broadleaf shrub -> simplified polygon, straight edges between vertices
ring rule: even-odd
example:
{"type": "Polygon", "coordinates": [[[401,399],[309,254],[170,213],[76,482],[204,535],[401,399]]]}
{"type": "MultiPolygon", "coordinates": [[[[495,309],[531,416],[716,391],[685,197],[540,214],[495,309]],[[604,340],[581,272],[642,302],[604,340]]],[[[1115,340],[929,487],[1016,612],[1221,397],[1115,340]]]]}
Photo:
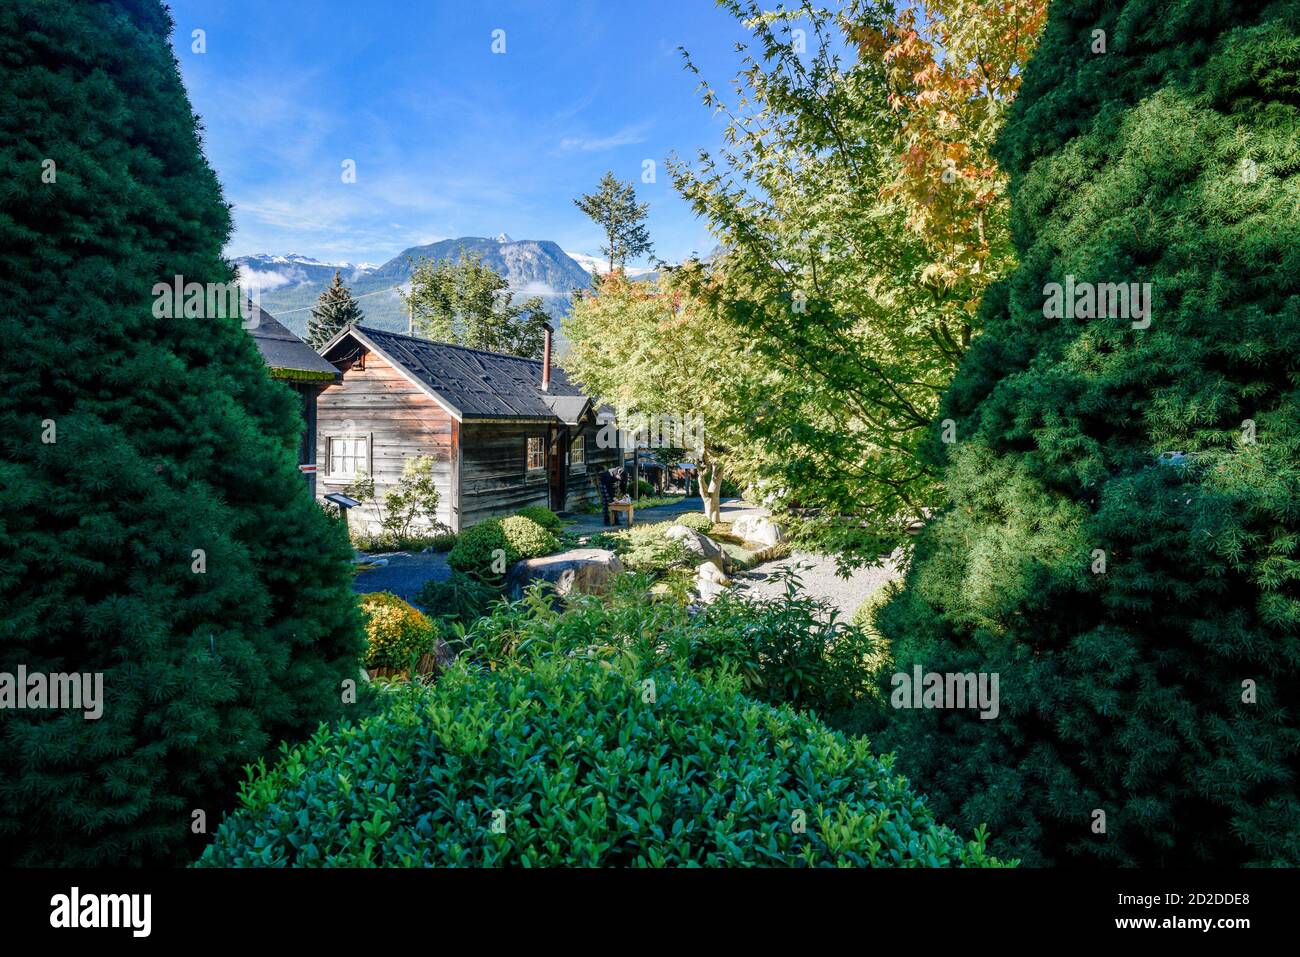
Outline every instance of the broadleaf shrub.
{"type": "Polygon", "coordinates": [[[549,531],[557,533],[563,524],[562,520],[552,511],[547,507],[534,505],[521,508],[515,514],[530,519],[549,531]]]}
{"type": "Polygon", "coordinates": [[[455,545],[448,554],[447,561],[451,568],[486,582],[495,583],[500,581],[504,572],[494,571],[494,560],[498,549],[504,554],[504,562],[507,567],[520,559],[538,557],[555,552],[560,546],[559,538],[531,519],[518,514],[504,519],[487,519],[460,533],[455,545]]]}
{"type": "Polygon", "coordinates": [[[507,542],[512,560],[540,557],[554,552],[561,547],[558,537],[534,520],[521,515],[516,515],[501,519],[501,528],[507,542]]]}
{"type": "Polygon", "coordinates": [[[487,666],[559,656],[615,661],[625,657],[651,668],[676,666],[704,674],[733,673],[748,696],[775,704],[791,704],[834,722],[840,713],[875,695],[873,680],[887,659],[887,644],[878,636],[838,619],[832,606],[805,594],[795,573],[783,573],[785,591],[779,600],[754,601],[727,593],[696,613],[674,600],[647,601],[650,573],[620,575],[609,594],[602,596],[571,596],[563,609],[557,609],[540,590],[530,589],[519,602],[498,604],[491,616],[479,620],[465,635],[467,657],[487,666]]]}
{"type": "Polygon", "coordinates": [[[362,595],[360,604],[364,615],[367,640],[365,663],[368,668],[405,668],[421,656],[434,654],[440,636],[438,628],[428,617],[399,597],[387,592],[362,595]]]}
{"type": "Polygon", "coordinates": [[[489,612],[492,603],[502,597],[497,589],[479,580],[459,572],[454,572],[446,580],[430,580],[416,593],[415,600],[432,618],[449,622],[470,623],[489,612]]]}
{"type": "Polygon", "coordinates": [[[253,768],[241,790],[242,808],[223,822],[197,866],[932,866],[998,866],[985,852],[983,831],[968,841],[934,821],[925,804],[864,739],[847,739],[806,716],[746,699],[733,681],[666,670],[656,673],[653,701],[645,695],[647,676],[609,669],[587,660],[552,658],[492,671],[456,665],[433,686],[396,695],[388,711],[284,749],[276,765],[253,768]]]}

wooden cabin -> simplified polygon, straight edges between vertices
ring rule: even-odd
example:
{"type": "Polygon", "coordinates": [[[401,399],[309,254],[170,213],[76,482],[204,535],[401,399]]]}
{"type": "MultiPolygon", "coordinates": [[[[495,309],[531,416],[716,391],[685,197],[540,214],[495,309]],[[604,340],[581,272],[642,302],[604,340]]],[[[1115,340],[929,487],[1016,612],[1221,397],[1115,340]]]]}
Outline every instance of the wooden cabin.
{"type": "MultiPolygon", "coordinates": [[[[508,515],[527,505],[539,505],[567,513],[599,498],[596,474],[619,463],[622,454],[615,441],[600,441],[602,422],[592,402],[570,383],[561,370],[550,368],[550,332],[543,361],[445,344],[359,325],[344,331],[320,352],[342,375],[341,381],[327,387],[319,398],[317,452],[321,464],[317,496],[343,490],[363,474],[374,478],[378,502],[398,482],[407,458],[432,456],[439,499],[438,522],[457,532],[489,517],[508,515]]],[[[379,523],[374,508],[353,509],[352,526],[375,532],[379,523]]],[[[605,427],[605,440],[615,433],[612,427],[605,427]]]]}
{"type": "Polygon", "coordinates": [[[300,395],[304,428],[298,451],[298,463],[312,491],[316,496],[317,448],[317,412],[319,395],[328,387],[343,380],[340,371],[259,306],[255,308],[255,320],[249,330],[273,378],[283,382],[300,395]]]}

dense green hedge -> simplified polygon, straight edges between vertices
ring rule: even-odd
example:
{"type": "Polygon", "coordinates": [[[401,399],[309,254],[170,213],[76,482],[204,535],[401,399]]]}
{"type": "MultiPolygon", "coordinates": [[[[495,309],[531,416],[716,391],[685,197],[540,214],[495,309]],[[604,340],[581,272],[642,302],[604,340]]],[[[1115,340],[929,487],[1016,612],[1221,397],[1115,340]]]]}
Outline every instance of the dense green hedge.
{"type": "Polygon", "coordinates": [[[963,709],[892,710],[879,734],[948,821],[989,823],[1002,848],[1033,863],[1100,862],[1113,865],[1300,864],[1300,260],[1300,3],[1187,0],[1053,0],[1044,34],[997,150],[1011,181],[1018,270],[983,298],[981,326],[937,417],[934,447],[951,503],[919,536],[906,589],[874,616],[901,669],[1000,674],[1001,714],[993,721],[963,709]],[[1133,316],[1048,315],[1047,288],[1082,283],[1150,283],[1153,300],[1147,326],[1133,316]],[[956,443],[937,441],[943,419],[952,420],[956,443]],[[1105,54],[1090,49],[1099,30],[1108,40],[1105,54]],[[1186,452],[1179,466],[1160,456],[1186,452]]]}
{"type": "Polygon", "coordinates": [[[967,842],[933,820],[924,803],[862,739],[846,739],[807,717],[749,700],[738,693],[736,680],[704,679],[665,669],[651,675],[632,675],[588,660],[554,657],[492,670],[456,665],[429,690],[414,686],[383,713],[286,749],[278,764],[253,770],[241,793],[242,808],[221,825],[199,866],[889,866],[994,865],[983,849],[983,835],[967,842]]]}
{"type": "Polygon", "coordinates": [[[296,463],[303,425],[301,397],[271,378],[252,338],[234,314],[156,318],[155,283],[224,284],[236,278],[222,254],[231,230],[229,208],[207,160],[174,55],[172,19],[157,0],[5,0],[0,9],[0,334],[10,360],[0,363],[0,670],[103,675],[103,716],[87,721],[79,710],[0,709],[0,864],[98,866],[160,865],[192,859],[199,841],[189,830],[195,809],[215,820],[245,767],[284,738],[299,738],[341,711],[345,682],[356,679],[363,645],[345,531],[316,505],[296,463]]]}
{"type": "Polygon", "coordinates": [[[517,511],[517,515],[530,519],[549,531],[558,532],[563,523],[559,517],[551,510],[542,506],[525,506],[517,511]]]}
{"type": "Polygon", "coordinates": [[[505,572],[494,571],[494,557],[499,549],[504,555],[505,568],[521,559],[543,556],[559,549],[560,543],[557,537],[533,520],[520,514],[503,519],[489,519],[474,525],[460,534],[455,545],[448,554],[447,561],[453,569],[487,582],[499,582],[505,572]]]}

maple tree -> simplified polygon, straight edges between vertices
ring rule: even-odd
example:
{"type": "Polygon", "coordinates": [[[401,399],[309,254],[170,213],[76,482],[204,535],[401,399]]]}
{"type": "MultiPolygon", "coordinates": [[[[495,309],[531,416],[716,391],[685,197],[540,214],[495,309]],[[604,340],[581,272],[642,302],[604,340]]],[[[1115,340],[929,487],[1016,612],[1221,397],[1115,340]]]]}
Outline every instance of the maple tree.
{"type": "Polygon", "coordinates": [[[776,375],[767,381],[758,414],[746,416],[753,473],[746,476],[777,504],[818,514],[812,532],[851,560],[872,560],[902,542],[909,526],[941,502],[938,476],[918,450],[934,429],[939,397],[978,329],[974,313],[985,287],[1013,267],[1004,179],[987,151],[1019,84],[1019,67],[1031,52],[1047,3],[933,2],[905,9],[853,2],[832,11],[805,3],[794,9],[765,13],[751,0],[721,3],[751,31],[729,100],[704,81],[702,101],[728,118],[721,149],[700,152],[695,163],[669,162],[675,185],[718,236],[722,248],[697,292],[723,323],[733,324],[776,375]]]}

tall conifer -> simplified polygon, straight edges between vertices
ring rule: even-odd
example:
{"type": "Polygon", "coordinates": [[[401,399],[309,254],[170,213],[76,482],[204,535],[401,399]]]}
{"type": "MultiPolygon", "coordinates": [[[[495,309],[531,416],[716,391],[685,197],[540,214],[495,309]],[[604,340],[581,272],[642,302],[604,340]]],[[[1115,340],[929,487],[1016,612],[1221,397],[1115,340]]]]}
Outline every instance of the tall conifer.
{"type": "Polygon", "coordinates": [[[0,860],[30,864],[122,865],[189,860],[202,822],[214,828],[247,764],[283,739],[301,737],[340,709],[342,682],[355,677],[360,640],[345,536],[313,502],[294,462],[302,423],[294,394],[271,380],[239,314],[165,317],[171,306],[154,292],[159,283],[226,284],[234,277],[221,252],[230,230],[229,211],[208,165],[168,39],[172,20],[158,0],[12,0],[0,7],[0,331],[6,355],[0,380],[0,673],[102,673],[103,713],[97,721],[71,710],[0,710],[0,860]]]}
{"type": "Polygon", "coordinates": [[[891,710],[875,744],[897,749],[900,765],[935,800],[938,817],[963,826],[987,821],[999,851],[1035,862],[1092,860],[1119,864],[1300,863],[1300,730],[1300,164],[1300,4],[1196,0],[1053,0],[1045,33],[998,148],[1012,179],[1013,225],[1021,266],[983,302],[983,328],[947,395],[933,449],[945,460],[950,506],[921,536],[905,589],[877,618],[893,645],[895,671],[999,672],[1000,717],[986,721],[971,709],[891,710]],[[1086,284],[1122,283],[1131,300],[1090,305],[1086,284]],[[1064,316],[1049,305],[1054,285],[1076,292],[1064,316]],[[1145,317],[1131,303],[1150,282],[1153,308],[1145,317]]]}
{"type": "Polygon", "coordinates": [[[343,284],[340,273],[337,269],[330,285],[321,292],[316,305],[312,308],[306,331],[306,341],[315,348],[319,349],[330,341],[341,331],[357,324],[364,319],[363,312],[347,286],[343,284]]]}

